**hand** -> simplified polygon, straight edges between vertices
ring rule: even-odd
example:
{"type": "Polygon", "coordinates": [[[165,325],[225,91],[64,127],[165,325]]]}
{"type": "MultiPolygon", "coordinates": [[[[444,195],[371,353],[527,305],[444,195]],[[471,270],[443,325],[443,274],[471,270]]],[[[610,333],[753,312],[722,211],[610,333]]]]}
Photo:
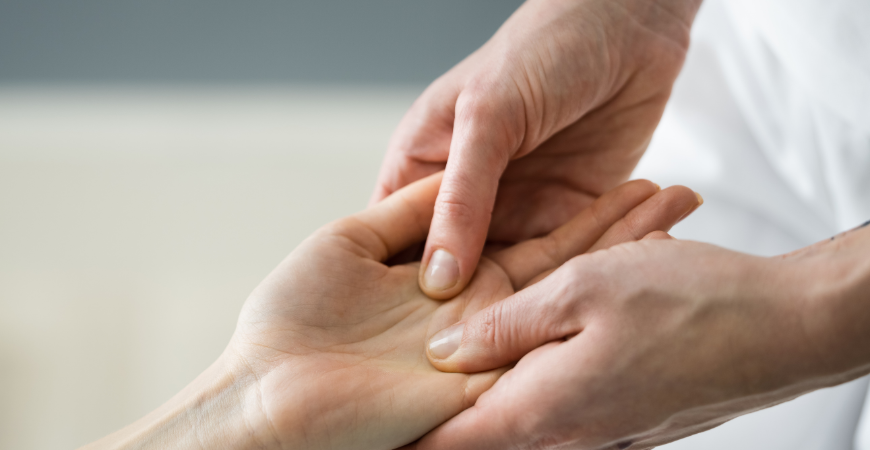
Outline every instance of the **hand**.
{"type": "Polygon", "coordinates": [[[701,243],[675,240],[659,231],[642,240],[574,258],[539,283],[468,318],[453,328],[461,342],[453,356],[429,354],[435,367],[452,372],[473,372],[519,362],[470,408],[433,431],[418,443],[415,449],[649,449],[719,425],[742,414],[784,402],[809,391],[842,383],[870,372],[870,268],[870,228],[852,232],[779,258],[753,257],[701,243]]]}
{"type": "Polygon", "coordinates": [[[425,357],[425,343],[436,332],[512,294],[520,287],[577,254],[636,238],[651,230],[667,229],[699,205],[694,193],[680,186],[661,191],[649,181],[631,181],[607,194],[551,235],[509,248],[492,251],[491,258],[484,258],[469,288],[450,302],[433,301],[420,291],[416,281],[419,263],[389,266],[384,261],[409,246],[425,239],[441,179],[439,174],[412,184],[363,212],[324,227],[300,245],[248,298],[229,346],[214,367],[163,408],[132,427],[109,438],[109,442],[146,442],[160,448],[184,447],[179,442],[193,443],[203,448],[247,448],[388,449],[405,445],[475,403],[478,396],[495,382],[504,368],[472,375],[438,372],[425,357]]]}
{"type": "Polygon", "coordinates": [[[548,233],[591,204],[594,199],[627,179],[644,151],[659,120],[688,47],[690,25],[701,0],[531,0],[522,6],[484,46],[433,83],[412,106],[393,135],[372,201],[378,201],[406,184],[447,167],[421,266],[421,288],[433,298],[446,299],[460,293],[472,277],[489,231],[489,240],[515,242],[548,233]]]}

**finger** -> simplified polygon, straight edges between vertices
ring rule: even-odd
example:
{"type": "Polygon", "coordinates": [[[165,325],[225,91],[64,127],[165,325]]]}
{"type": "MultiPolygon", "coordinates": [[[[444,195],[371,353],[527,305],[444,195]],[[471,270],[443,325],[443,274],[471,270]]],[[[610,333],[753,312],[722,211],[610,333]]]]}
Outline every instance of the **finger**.
{"type": "Polygon", "coordinates": [[[500,177],[520,141],[512,127],[507,126],[499,116],[505,112],[490,105],[484,105],[482,100],[476,105],[459,107],[452,143],[443,181],[436,202],[434,215],[420,272],[420,287],[430,297],[440,299],[451,298],[460,292],[470,280],[476,268],[486,237],[500,177]]]}
{"type": "Polygon", "coordinates": [[[441,371],[471,373],[482,371],[512,363],[541,345],[582,331],[585,324],[587,299],[594,298],[597,288],[609,282],[598,270],[598,258],[594,255],[582,255],[561,266],[549,277],[536,284],[492,305],[461,322],[436,333],[428,342],[427,355],[431,363],[441,371]]]}
{"type": "MultiPolygon", "coordinates": [[[[693,212],[704,202],[700,195],[684,187],[676,186],[657,193],[636,207],[613,225],[600,237],[596,243],[586,250],[587,253],[611,247],[615,245],[636,240],[636,236],[643,236],[643,239],[673,239],[666,231],[693,212]]],[[[523,288],[538,282],[551,274],[557,267],[553,267],[543,271],[532,277],[522,284],[516,285],[517,288],[523,288]]]]}
{"type": "Polygon", "coordinates": [[[369,201],[370,206],[381,201],[390,195],[409,184],[443,170],[445,165],[443,162],[430,162],[410,157],[402,153],[394,152],[389,152],[383,163],[375,188],[369,201]]]}
{"type": "Polygon", "coordinates": [[[654,231],[644,236],[643,240],[676,240],[671,235],[664,231],[654,231]]]}
{"type": "Polygon", "coordinates": [[[438,173],[413,183],[401,189],[380,202],[359,213],[336,222],[326,228],[325,232],[347,238],[361,250],[364,256],[382,262],[413,244],[423,240],[428,231],[438,190],[442,177],[442,173],[438,173]]]}
{"type": "Polygon", "coordinates": [[[601,196],[591,205],[568,222],[544,237],[529,240],[498,252],[490,256],[495,262],[505,270],[515,289],[521,287],[540,274],[559,266],[576,255],[584,253],[604,235],[613,224],[621,220],[636,207],[655,195],[661,189],[655,184],[646,180],[636,180],[625,183],[601,196]]]}
{"type": "Polygon", "coordinates": [[[418,441],[416,450],[453,449],[478,449],[539,448],[534,445],[525,445],[558,424],[548,418],[556,415],[553,402],[548,401],[548,391],[552,391],[553,386],[566,386],[567,382],[559,375],[565,372],[551,371],[544,374],[538,373],[533,368],[553,365],[554,351],[563,343],[552,343],[543,345],[524,355],[522,361],[502,376],[498,382],[476,400],[472,406],[439,426],[418,441]],[[543,426],[529,428],[529,416],[532,412],[543,426]]]}
{"type": "Polygon", "coordinates": [[[394,192],[410,183],[442,170],[447,160],[453,128],[455,106],[458,93],[457,82],[449,77],[442,77],[432,83],[414,103],[402,119],[391,137],[386,156],[382,165],[370,204],[378,202],[394,192]]]}
{"type": "Polygon", "coordinates": [[[511,448],[516,448],[517,429],[509,426],[505,420],[501,420],[501,415],[493,417],[492,411],[487,412],[477,407],[473,407],[464,411],[435,429],[410,447],[414,450],[438,450],[442,449],[461,450],[499,450],[511,448]]]}
{"type": "Polygon", "coordinates": [[[698,194],[685,186],[672,186],[651,197],[635,208],[614,224],[607,231],[588,251],[592,252],[611,247],[622,243],[639,240],[653,231],[660,231],[667,232],[676,224],[692,213],[703,204],[703,198],[698,194]]]}

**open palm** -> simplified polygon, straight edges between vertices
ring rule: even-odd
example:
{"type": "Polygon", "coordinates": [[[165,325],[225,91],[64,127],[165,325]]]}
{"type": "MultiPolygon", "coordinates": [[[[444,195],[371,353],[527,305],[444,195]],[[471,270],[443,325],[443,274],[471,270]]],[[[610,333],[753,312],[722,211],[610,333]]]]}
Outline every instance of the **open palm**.
{"type": "Polygon", "coordinates": [[[472,281],[462,293],[447,303],[427,298],[418,287],[418,263],[388,266],[385,260],[426,237],[442,175],[437,174],[410,185],[363,212],[323,227],[299,246],[248,298],[228,350],[244,360],[258,381],[262,415],[277,442],[286,448],[320,448],[389,449],[408,444],[475,403],[477,397],[495,383],[504,370],[473,374],[445,373],[435,370],[425,355],[426,342],[437,332],[510,295],[576,255],[641,237],[650,231],[666,230],[698,205],[693,191],[679,187],[661,191],[649,181],[636,181],[625,184],[607,194],[550,235],[493,252],[482,260],[472,281]]]}

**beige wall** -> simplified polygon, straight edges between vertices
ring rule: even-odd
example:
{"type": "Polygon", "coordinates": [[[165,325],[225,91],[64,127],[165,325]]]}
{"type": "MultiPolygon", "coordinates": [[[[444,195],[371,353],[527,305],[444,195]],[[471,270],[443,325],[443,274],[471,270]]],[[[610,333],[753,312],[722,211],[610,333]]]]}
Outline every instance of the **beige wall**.
{"type": "Polygon", "coordinates": [[[301,88],[211,89],[0,89],[0,449],[73,448],[130,423],[169,398],[215,359],[230,338],[241,303],[263,276],[317,226],[365,207],[390,133],[419,90],[413,88],[388,90],[301,88]]]}

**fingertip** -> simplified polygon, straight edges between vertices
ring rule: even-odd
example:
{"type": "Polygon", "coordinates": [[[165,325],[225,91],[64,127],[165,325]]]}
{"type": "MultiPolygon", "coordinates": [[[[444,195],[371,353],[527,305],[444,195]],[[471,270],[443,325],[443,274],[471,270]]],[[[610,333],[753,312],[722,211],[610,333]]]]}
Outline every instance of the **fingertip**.
{"type": "Polygon", "coordinates": [[[688,187],[680,185],[675,185],[662,190],[656,197],[660,206],[667,208],[676,213],[678,218],[674,223],[676,223],[684,219],[698,208],[703,201],[697,193],[688,187]]]}
{"type": "Polygon", "coordinates": [[[446,177],[445,173],[445,182],[441,186],[436,203],[422,263],[419,274],[419,285],[422,291],[433,299],[444,300],[449,299],[459,294],[471,280],[478,264],[484,245],[490,220],[491,202],[488,195],[483,199],[469,199],[469,195],[458,196],[450,194],[454,191],[450,188],[445,189],[446,177]]]}
{"type": "Polygon", "coordinates": [[[696,211],[700,206],[704,204],[704,200],[701,194],[687,187],[683,186],[675,186],[675,188],[681,189],[681,195],[686,198],[685,202],[689,205],[687,211],[681,216],[677,222],[679,222],[685,219],[696,211]]]}
{"type": "Polygon", "coordinates": [[[430,360],[439,361],[447,359],[455,353],[460,346],[464,332],[465,324],[461,322],[440,331],[430,338],[428,343],[427,350],[430,360]]]}
{"type": "Polygon", "coordinates": [[[695,191],[693,191],[697,201],[697,204],[688,211],[684,216],[680,218],[680,221],[684,220],[687,217],[692,214],[699,208],[704,204],[704,199],[701,195],[701,194],[695,191]]]}
{"type": "Polygon", "coordinates": [[[428,296],[434,299],[443,300],[451,298],[460,292],[464,288],[465,284],[462,280],[459,264],[455,256],[450,252],[442,248],[432,251],[429,259],[422,264],[420,269],[418,282],[421,289],[428,296]]]}
{"type": "Polygon", "coordinates": [[[657,231],[667,232],[676,224],[692,213],[699,205],[699,200],[694,191],[684,186],[677,185],[666,188],[656,193],[629,212],[613,226],[590,248],[590,252],[610,247],[625,242],[639,240],[647,236],[652,232],[657,231]]]}
{"type": "Polygon", "coordinates": [[[664,231],[657,230],[649,233],[642,238],[642,240],[675,240],[675,238],[668,233],[664,231]]]}
{"type": "Polygon", "coordinates": [[[428,341],[426,347],[426,355],[431,364],[441,372],[454,373],[475,373],[499,367],[500,363],[490,366],[486,366],[485,358],[481,358],[477,351],[476,338],[475,325],[469,325],[466,320],[452,325],[434,334],[428,341]]]}

